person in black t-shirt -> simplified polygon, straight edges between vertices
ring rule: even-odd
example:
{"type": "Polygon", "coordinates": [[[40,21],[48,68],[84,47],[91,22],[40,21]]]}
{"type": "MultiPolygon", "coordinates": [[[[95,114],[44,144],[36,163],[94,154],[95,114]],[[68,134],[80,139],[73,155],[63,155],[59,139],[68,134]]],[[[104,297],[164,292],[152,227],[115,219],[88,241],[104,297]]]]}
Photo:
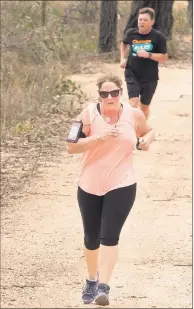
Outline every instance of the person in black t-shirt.
{"type": "Polygon", "coordinates": [[[151,8],[147,7],[139,10],[138,15],[138,28],[134,28],[128,29],[125,33],[120,45],[121,59],[121,67],[125,69],[125,81],[126,81],[129,99],[129,103],[134,107],[140,107],[147,120],[149,116],[149,105],[155,92],[159,78],[158,73],[158,63],[160,62],[164,63],[168,60],[166,40],[163,34],[159,31],[152,28],[155,18],[155,11],[151,8]]]}

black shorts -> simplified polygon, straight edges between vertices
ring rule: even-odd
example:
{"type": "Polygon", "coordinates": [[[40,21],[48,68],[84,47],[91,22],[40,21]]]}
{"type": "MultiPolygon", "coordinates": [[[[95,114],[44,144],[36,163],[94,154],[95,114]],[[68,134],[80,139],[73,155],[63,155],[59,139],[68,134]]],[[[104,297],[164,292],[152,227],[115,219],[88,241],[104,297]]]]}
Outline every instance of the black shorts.
{"type": "Polygon", "coordinates": [[[127,85],[128,95],[129,99],[140,96],[140,102],[145,105],[149,105],[150,104],[156,89],[158,82],[157,80],[155,81],[142,82],[138,81],[139,80],[134,77],[125,75],[125,80],[127,85]]]}

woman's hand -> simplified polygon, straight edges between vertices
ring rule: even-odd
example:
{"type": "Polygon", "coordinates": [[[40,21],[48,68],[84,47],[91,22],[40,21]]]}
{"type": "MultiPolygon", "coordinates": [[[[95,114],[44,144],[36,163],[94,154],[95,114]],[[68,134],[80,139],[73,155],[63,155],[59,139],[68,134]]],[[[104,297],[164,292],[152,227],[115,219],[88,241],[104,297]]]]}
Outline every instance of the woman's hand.
{"type": "Polygon", "coordinates": [[[137,147],[142,150],[147,151],[148,151],[150,144],[153,142],[154,138],[155,135],[153,130],[146,120],[146,119],[142,111],[136,108],[133,108],[133,113],[135,120],[136,130],[136,134],[139,140],[138,141],[137,147]]]}
{"type": "Polygon", "coordinates": [[[148,139],[144,137],[140,137],[139,139],[139,143],[138,148],[145,151],[148,151],[150,143],[149,139],[148,139]]]}
{"type": "Polygon", "coordinates": [[[119,129],[114,128],[110,128],[106,130],[100,135],[99,134],[99,139],[103,141],[107,141],[108,140],[116,137],[120,134],[118,130],[119,129]]]}

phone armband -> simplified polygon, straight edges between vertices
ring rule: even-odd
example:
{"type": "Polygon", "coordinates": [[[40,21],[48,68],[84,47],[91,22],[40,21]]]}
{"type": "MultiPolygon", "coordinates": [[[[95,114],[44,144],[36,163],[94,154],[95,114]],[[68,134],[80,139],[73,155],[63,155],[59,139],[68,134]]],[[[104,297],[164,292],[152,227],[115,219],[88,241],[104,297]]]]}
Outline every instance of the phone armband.
{"type": "Polygon", "coordinates": [[[80,136],[81,138],[83,125],[82,121],[74,121],[71,126],[68,136],[66,140],[68,142],[75,143],[79,140],[80,136]]]}

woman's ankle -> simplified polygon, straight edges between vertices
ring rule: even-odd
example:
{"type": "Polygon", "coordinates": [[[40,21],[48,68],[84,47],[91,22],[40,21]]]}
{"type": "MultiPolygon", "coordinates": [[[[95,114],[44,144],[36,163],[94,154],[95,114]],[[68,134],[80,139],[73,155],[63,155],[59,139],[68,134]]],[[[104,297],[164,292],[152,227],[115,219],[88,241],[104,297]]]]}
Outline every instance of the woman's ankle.
{"type": "Polygon", "coordinates": [[[97,271],[96,274],[89,274],[88,279],[91,281],[98,281],[99,277],[99,273],[97,271]]]}

